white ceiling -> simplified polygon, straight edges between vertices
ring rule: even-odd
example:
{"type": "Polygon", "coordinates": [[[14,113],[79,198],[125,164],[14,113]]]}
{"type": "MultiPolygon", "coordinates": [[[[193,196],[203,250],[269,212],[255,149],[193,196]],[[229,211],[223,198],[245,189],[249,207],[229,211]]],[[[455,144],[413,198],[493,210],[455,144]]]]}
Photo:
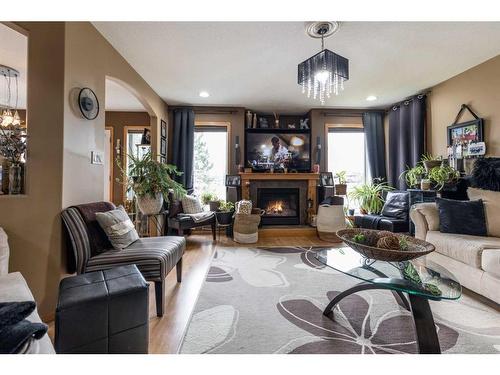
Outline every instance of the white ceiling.
{"type": "MultiPolygon", "coordinates": [[[[297,112],[320,106],[319,102],[304,96],[297,82],[297,64],[320,51],[320,42],[305,35],[304,22],[94,22],[95,26],[164,100],[171,105],[206,105],[243,106],[258,110],[297,112]],[[210,98],[198,97],[201,90],[210,92],[210,98]]],[[[470,22],[344,22],[339,32],[326,40],[325,47],[350,60],[350,79],[345,85],[345,91],[327,101],[325,107],[377,107],[386,106],[445,80],[499,54],[500,50],[500,23],[470,22]],[[367,95],[376,95],[378,101],[366,102],[367,95]]]]}
{"type": "MultiPolygon", "coordinates": [[[[0,24],[0,65],[3,65],[11,67],[19,71],[20,75],[18,79],[18,88],[19,92],[17,108],[26,109],[27,56],[27,37],[5,25],[0,24]]],[[[7,90],[4,77],[2,75],[0,85],[0,105],[7,105],[7,90]]],[[[15,80],[11,79],[11,93],[12,97],[10,105],[11,107],[15,107],[15,80]]]]}
{"type": "Polygon", "coordinates": [[[110,111],[145,111],[144,107],[136,97],[129,91],[118,83],[110,79],[106,79],[105,88],[105,110],[110,111]]]}

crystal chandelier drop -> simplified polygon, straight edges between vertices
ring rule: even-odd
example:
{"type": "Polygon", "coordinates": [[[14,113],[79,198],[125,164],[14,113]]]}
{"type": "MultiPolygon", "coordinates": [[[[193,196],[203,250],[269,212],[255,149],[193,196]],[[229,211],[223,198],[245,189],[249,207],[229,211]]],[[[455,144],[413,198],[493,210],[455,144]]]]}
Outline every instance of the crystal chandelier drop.
{"type": "Polygon", "coordinates": [[[298,65],[298,83],[302,88],[302,94],[307,93],[308,98],[312,96],[315,99],[319,99],[323,106],[325,102],[332,94],[338,95],[340,90],[344,90],[344,81],[349,80],[349,60],[329,50],[324,48],[324,38],[329,36],[338,30],[339,23],[331,22],[317,22],[311,24],[307,29],[307,33],[312,37],[317,38],[321,38],[321,51],[298,65]]]}

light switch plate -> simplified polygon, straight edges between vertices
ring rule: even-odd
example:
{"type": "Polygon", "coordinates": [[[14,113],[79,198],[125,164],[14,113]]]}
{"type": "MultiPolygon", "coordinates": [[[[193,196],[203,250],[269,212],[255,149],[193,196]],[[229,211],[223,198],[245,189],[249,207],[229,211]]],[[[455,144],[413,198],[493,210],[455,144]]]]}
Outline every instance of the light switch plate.
{"type": "Polygon", "coordinates": [[[97,151],[91,151],[91,164],[101,165],[104,164],[104,156],[103,152],[97,151]]]}

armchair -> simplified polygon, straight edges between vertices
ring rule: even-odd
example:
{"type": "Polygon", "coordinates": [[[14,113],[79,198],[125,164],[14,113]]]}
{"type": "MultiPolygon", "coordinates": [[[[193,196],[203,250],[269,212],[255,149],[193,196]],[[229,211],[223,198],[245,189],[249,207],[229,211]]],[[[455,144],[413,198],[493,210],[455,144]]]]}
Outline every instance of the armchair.
{"type": "Polygon", "coordinates": [[[155,282],[155,293],[157,316],[163,316],[164,306],[165,279],[168,273],[175,267],[177,272],[177,282],[181,282],[182,274],[182,257],[187,243],[183,237],[161,237],[141,238],[122,250],[113,249],[105,233],[100,227],[95,217],[96,212],[105,212],[115,208],[114,204],[107,202],[98,202],[69,207],[62,212],[62,217],[68,236],[77,274],[107,270],[119,266],[135,264],[146,280],[155,282]]]}
{"type": "Polygon", "coordinates": [[[212,235],[214,242],[216,239],[216,219],[215,214],[202,221],[195,222],[191,216],[185,215],[183,210],[182,203],[180,200],[174,198],[173,194],[169,192],[169,203],[168,226],[169,232],[176,231],[178,236],[183,236],[185,231],[187,231],[197,227],[207,226],[211,226],[212,235]]]}
{"type": "Polygon", "coordinates": [[[361,228],[385,230],[393,232],[409,232],[409,193],[405,191],[393,191],[387,193],[386,200],[380,215],[356,215],[354,218],[354,225],[361,228]]]}

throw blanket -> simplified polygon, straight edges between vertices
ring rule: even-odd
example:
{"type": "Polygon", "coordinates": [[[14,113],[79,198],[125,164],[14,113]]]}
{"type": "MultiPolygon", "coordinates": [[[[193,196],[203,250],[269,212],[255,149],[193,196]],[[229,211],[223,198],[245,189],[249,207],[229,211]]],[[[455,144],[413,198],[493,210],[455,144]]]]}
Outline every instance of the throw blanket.
{"type": "Polygon", "coordinates": [[[361,223],[360,227],[367,229],[378,229],[380,221],[382,220],[382,216],[372,215],[365,215],[361,216],[361,223]]]}
{"type": "Polygon", "coordinates": [[[0,303],[0,354],[13,354],[18,352],[32,340],[42,338],[47,332],[48,326],[42,323],[33,323],[25,319],[25,318],[32,313],[36,306],[31,300],[26,302],[14,302],[0,303]]]}
{"type": "Polygon", "coordinates": [[[195,223],[199,223],[207,220],[213,217],[215,213],[211,212],[199,212],[201,213],[191,214],[179,214],[179,216],[185,216],[191,218],[195,223]]]}
{"type": "Polygon", "coordinates": [[[80,213],[86,225],[91,249],[91,255],[94,256],[99,254],[106,250],[112,249],[113,247],[104,231],[96,220],[96,212],[106,212],[116,208],[113,203],[105,202],[97,202],[93,203],[85,204],[74,206],[80,213]]]}

